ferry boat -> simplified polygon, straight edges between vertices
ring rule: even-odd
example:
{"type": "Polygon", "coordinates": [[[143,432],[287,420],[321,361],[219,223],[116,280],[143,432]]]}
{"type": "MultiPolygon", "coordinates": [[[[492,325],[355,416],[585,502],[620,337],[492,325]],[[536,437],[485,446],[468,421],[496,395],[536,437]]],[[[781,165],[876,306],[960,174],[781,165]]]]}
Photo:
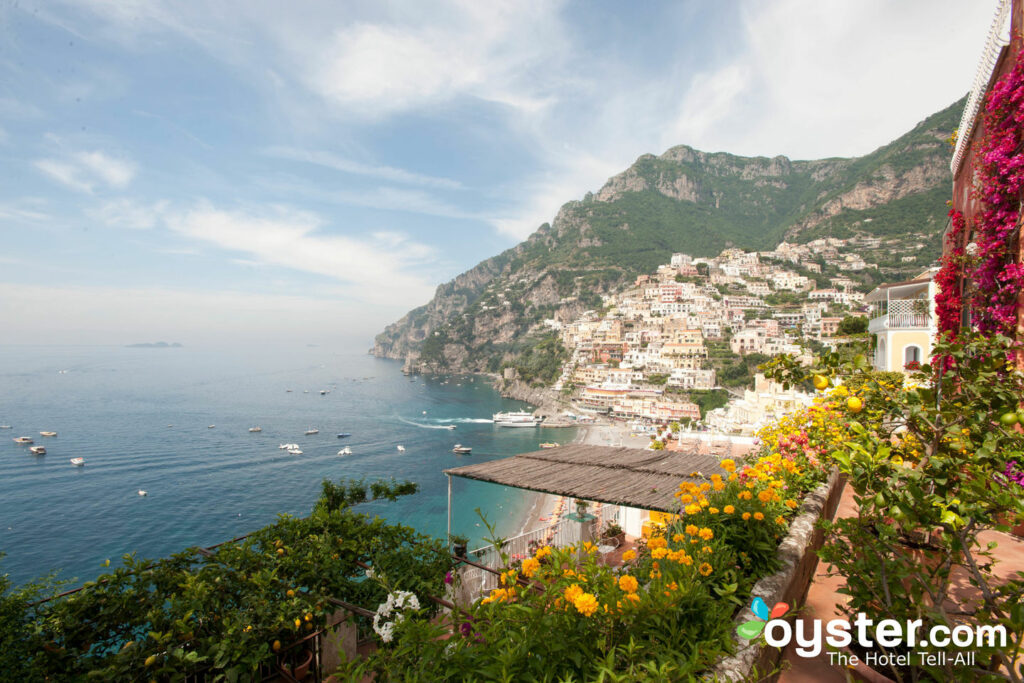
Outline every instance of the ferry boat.
{"type": "Polygon", "coordinates": [[[453,447],[452,452],[458,454],[470,454],[472,450],[471,447],[465,446],[460,445],[462,444],[457,444],[453,447]]]}
{"type": "Polygon", "coordinates": [[[36,455],[45,455],[46,451],[45,447],[41,446],[32,446],[29,450],[31,454],[36,455]]]}
{"type": "Polygon", "coordinates": [[[70,458],[71,465],[76,466],[84,466],[85,462],[84,458],[80,457],[70,458]]]}
{"type": "Polygon", "coordinates": [[[534,414],[524,411],[510,412],[498,413],[493,415],[493,421],[495,425],[503,427],[535,427],[539,425],[542,419],[533,415],[534,414]]]}

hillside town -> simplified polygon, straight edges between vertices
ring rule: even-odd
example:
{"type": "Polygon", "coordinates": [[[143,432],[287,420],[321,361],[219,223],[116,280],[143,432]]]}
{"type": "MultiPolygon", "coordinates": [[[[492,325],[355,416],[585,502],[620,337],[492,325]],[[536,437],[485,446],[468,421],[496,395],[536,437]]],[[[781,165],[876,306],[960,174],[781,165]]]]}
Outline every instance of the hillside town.
{"type": "MultiPolygon", "coordinates": [[[[862,236],[852,239],[822,238],[802,245],[782,243],[772,251],[752,252],[730,247],[711,259],[676,253],[653,273],[639,276],[626,290],[604,297],[602,309],[588,311],[567,325],[551,319],[544,324],[557,332],[569,355],[554,388],[570,398],[579,412],[600,414],[645,425],[674,422],[732,434],[751,434],[761,425],[810,402],[811,396],[795,388],[786,389],[755,371],[758,363],[783,353],[810,362],[812,353],[850,340],[850,332],[892,333],[891,325],[868,329],[868,319],[888,312],[888,284],[866,293],[864,283],[851,275],[877,266],[860,257],[860,249],[878,249],[880,239],[862,236]]],[[[912,297],[929,299],[930,270],[909,282],[925,285],[910,288],[912,297]]],[[[910,320],[914,327],[928,328],[932,321],[926,310],[923,318],[910,320]]],[[[880,370],[892,369],[885,358],[876,363],[880,370]]],[[[918,360],[925,349],[919,348],[912,361],[918,360]]]]}

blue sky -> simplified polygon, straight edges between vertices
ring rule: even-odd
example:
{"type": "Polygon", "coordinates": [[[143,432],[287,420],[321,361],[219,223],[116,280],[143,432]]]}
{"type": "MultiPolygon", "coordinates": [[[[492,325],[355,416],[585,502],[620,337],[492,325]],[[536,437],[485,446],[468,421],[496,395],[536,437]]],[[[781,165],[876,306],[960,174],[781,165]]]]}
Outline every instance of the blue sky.
{"type": "Polygon", "coordinates": [[[246,2],[22,1],[0,5],[0,317],[8,321],[1,342],[118,344],[167,338],[193,344],[266,341],[366,346],[384,325],[429,299],[435,286],[523,239],[567,201],[580,197],[641,155],[684,143],[709,151],[812,158],[863,154],[889,141],[969,90],[995,2],[916,0],[766,0],[762,2],[246,2]]]}

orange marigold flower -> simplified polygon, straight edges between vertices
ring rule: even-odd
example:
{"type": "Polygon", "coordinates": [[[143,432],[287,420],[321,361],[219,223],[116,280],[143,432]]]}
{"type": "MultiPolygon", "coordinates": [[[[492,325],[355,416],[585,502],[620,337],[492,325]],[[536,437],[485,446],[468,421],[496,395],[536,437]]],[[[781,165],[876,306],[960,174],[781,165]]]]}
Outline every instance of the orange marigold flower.
{"type": "Polygon", "coordinates": [[[759,512],[755,512],[753,516],[755,520],[760,521],[764,519],[764,515],[763,513],[758,511],[759,512]]]}
{"type": "Polygon", "coordinates": [[[636,558],[636,554],[635,550],[630,549],[623,553],[622,558],[623,562],[628,562],[633,560],[636,558]]]}
{"type": "Polygon", "coordinates": [[[749,512],[744,512],[742,515],[742,519],[745,521],[750,519],[751,516],[749,512]]]}
{"type": "Polygon", "coordinates": [[[667,542],[665,538],[660,536],[649,538],[648,547],[653,550],[653,549],[666,548],[667,546],[667,542]]]}
{"type": "Polygon", "coordinates": [[[577,584],[573,584],[564,590],[563,596],[567,602],[572,603],[581,595],[583,594],[582,588],[577,584]]]}
{"type": "Polygon", "coordinates": [[[522,573],[528,578],[532,577],[536,571],[540,568],[540,562],[534,558],[528,558],[522,561],[522,573]]]}
{"type": "Polygon", "coordinates": [[[733,505],[727,505],[723,508],[723,512],[726,514],[732,514],[736,511],[733,505]]]}
{"type": "Polygon", "coordinates": [[[708,510],[710,514],[717,514],[719,513],[719,509],[715,507],[710,507],[708,510]]]}
{"type": "Polygon", "coordinates": [[[672,538],[673,542],[679,543],[685,540],[685,534],[675,533],[672,538]]]}
{"type": "Polygon", "coordinates": [[[691,535],[695,535],[698,533],[699,529],[696,525],[690,524],[685,527],[686,534],[691,535]]]}
{"type": "Polygon", "coordinates": [[[684,507],[684,511],[689,515],[697,514],[701,509],[699,505],[695,504],[691,504],[684,507]]]}
{"type": "Polygon", "coordinates": [[[632,593],[636,592],[639,586],[637,579],[629,574],[620,576],[618,583],[619,588],[627,593],[632,593]]]}
{"type": "Polygon", "coordinates": [[[703,562],[698,569],[699,573],[704,576],[707,576],[711,574],[713,570],[712,566],[708,562],[703,562]]]}
{"type": "Polygon", "coordinates": [[[661,559],[668,555],[669,551],[665,548],[660,547],[653,550],[651,554],[653,558],[657,559],[661,559]]]}
{"type": "Polygon", "coordinates": [[[714,532],[709,528],[705,527],[700,529],[699,536],[702,540],[708,541],[714,538],[714,532]]]}
{"type": "Polygon", "coordinates": [[[582,592],[573,602],[576,609],[585,616],[590,617],[596,612],[599,606],[598,600],[593,594],[582,592]]]}

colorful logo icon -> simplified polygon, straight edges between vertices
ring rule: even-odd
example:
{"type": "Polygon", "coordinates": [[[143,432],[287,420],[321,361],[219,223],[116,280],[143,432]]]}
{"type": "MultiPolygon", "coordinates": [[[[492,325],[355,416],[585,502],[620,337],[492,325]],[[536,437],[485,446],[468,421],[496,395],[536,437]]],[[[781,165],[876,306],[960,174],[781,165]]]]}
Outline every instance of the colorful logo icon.
{"type": "Polygon", "coordinates": [[[761,597],[755,597],[752,602],[751,609],[759,621],[748,621],[743,623],[738,626],[737,631],[738,635],[746,640],[750,640],[759,636],[762,632],[767,622],[773,619],[779,618],[786,614],[789,609],[789,605],[783,602],[777,602],[770,611],[767,605],[761,597]]]}

